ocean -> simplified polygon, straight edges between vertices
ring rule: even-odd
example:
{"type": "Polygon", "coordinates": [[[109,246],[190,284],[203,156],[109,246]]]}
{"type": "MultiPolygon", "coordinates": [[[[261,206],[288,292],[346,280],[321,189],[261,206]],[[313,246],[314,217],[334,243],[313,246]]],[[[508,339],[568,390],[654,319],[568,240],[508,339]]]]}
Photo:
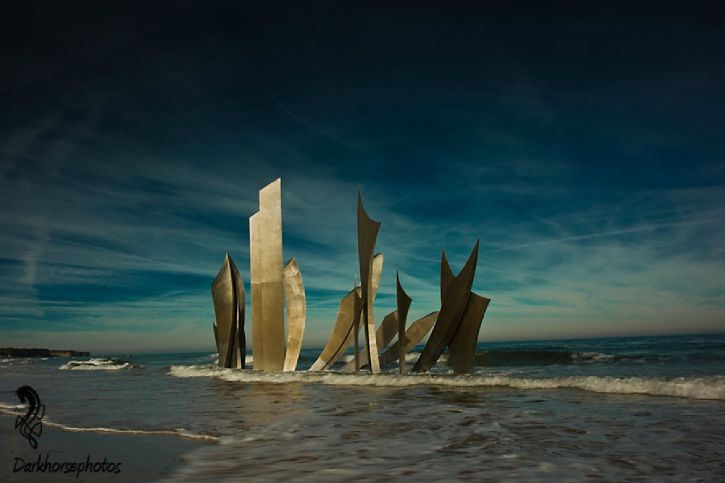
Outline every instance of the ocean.
{"type": "MultiPolygon", "coordinates": [[[[305,372],[319,354],[319,349],[304,349],[296,373],[271,373],[216,368],[216,353],[152,354],[137,355],[95,354],[91,358],[0,359],[0,442],[0,481],[226,481],[360,481],[425,480],[630,481],[648,479],[659,481],[725,481],[725,335],[684,336],[486,343],[478,344],[475,374],[460,376],[452,375],[443,356],[431,373],[398,375],[392,366],[382,375],[305,372]],[[19,454],[27,462],[38,454],[51,460],[97,458],[123,460],[122,470],[115,474],[44,474],[13,471],[19,454]],[[15,416],[25,409],[13,393],[20,385],[32,385],[46,406],[43,432],[34,451],[14,428],[15,416]]],[[[416,353],[408,355],[410,369],[416,353]]]]}

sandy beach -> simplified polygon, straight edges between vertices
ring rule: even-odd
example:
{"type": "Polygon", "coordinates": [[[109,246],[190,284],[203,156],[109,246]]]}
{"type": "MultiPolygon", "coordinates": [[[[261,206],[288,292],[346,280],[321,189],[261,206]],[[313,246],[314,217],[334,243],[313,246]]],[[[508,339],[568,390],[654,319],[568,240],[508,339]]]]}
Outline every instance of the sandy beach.
{"type": "Polygon", "coordinates": [[[89,482],[131,482],[154,481],[169,477],[179,467],[185,463],[184,455],[196,449],[214,443],[168,435],[132,435],[68,431],[46,424],[38,441],[38,450],[33,450],[28,443],[14,428],[15,416],[0,415],[0,482],[59,482],[66,481],[89,482]],[[25,463],[36,463],[39,455],[43,463],[47,454],[49,463],[71,462],[85,464],[89,455],[92,462],[97,463],[106,459],[106,469],[111,468],[110,464],[120,464],[118,473],[110,472],[80,472],[77,478],[75,473],[13,471],[15,465],[23,465],[15,458],[22,458],[25,463]]]}

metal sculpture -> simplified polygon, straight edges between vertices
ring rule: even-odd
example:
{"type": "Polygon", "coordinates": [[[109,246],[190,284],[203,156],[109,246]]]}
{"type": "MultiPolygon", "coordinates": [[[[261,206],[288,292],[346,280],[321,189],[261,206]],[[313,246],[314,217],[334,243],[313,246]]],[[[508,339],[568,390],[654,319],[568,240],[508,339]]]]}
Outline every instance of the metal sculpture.
{"type": "Polygon", "coordinates": [[[353,307],[354,314],[352,326],[353,328],[354,350],[353,362],[355,372],[359,371],[360,367],[360,361],[359,340],[362,300],[360,288],[356,288],[356,296],[354,300],[354,309],[353,307]]]}
{"type": "MultiPolygon", "coordinates": [[[[411,300],[405,293],[400,285],[398,277],[396,273],[398,288],[398,309],[386,315],[378,328],[376,332],[376,347],[381,351],[386,348],[397,334],[399,340],[403,339],[405,332],[405,324],[411,300]],[[402,320],[399,314],[403,313],[402,320]]],[[[343,367],[342,371],[358,370],[369,366],[369,361],[367,353],[363,352],[359,360],[355,358],[343,367]]],[[[400,351],[405,351],[405,345],[399,345],[399,356],[402,356],[404,365],[404,353],[400,355],[400,351]]],[[[381,368],[385,364],[379,363],[381,368]]],[[[379,356],[379,361],[381,360],[381,356],[379,356]]]]}
{"type": "Polygon", "coordinates": [[[285,359],[285,337],[283,299],[282,266],[281,180],[277,179],[259,191],[259,211],[250,218],[250,276],[252,291],[252,312],[253,366],[255,370],[278,371],[283,370],[285,359]]]}
{"type": "MultiPolygon", "coordinates": [[[[437,319],[439,312],[435,311],[417,320],[410,325],[405,332],[403,340],[403,351],[404,355],[409,353],[415,346],[419,344],[428,333],[434,325],[437,319]]],[[[387,339],[386,345],[378,344],[379,348],[384,347],[386,348],[380,353],[379,358],[380,368],[391,365],[398,361],[400,357],[400,340],[396,340],[388,347],[385,347],[391,340],[387,339]]],[[[342,368],[342,371],[353,371],[353,361],[352,361],[342,368]]],[[[395,319],[391,318],[395,323],[395,331],[397,334],[397,310],[388,315],[395,314],[395,319]]],[[[367,360],[361,360],[361,368],[367,368],[367,360]]],[[[382,335],[380,327],[377,333],[382,335]]],[[[378,342],[382,339],[378,337],[378,342]]]]}
{"type": "Polygon", "coordinates": [[[292,257],[283,270],[283,284],[287,308],[288,334],[287,347],[283,370],[286,371],[295,371],[301,350],[306,318],[306,300],[304,287],[301,275],[296,259],[292,257]]]}
{"type": "MultiPolygon", "coordinates": [[[[449,352],[448,362],[455,373],[468,373],[472,371],[474,366],[475,349],[483,317],[491,300],[471,292],[459,327],[448,346],[449,352]]],[[[444,293],[453,281],[454,276],[446,257],[445,251],[443,251],[441,265],[441,303],[444,298],[444,293]]]]}
{"type": "Polygon", "coordinates": [[[388,346],[393,339],[398,335],[398,310],[395,311],[391,312],[385,316],[376,331],[376,344],[379,352],[388,346]]]}
{"type": "MultiPolygon", "coordinates": [[[[396,335],[398,328],[397,310],[386,315],[376,331],[376,343],[378,350],[383,350],[393,339],[396,335]]],[[[366,368],[370,365],[365,351],[359,354],[357,362],[358,370],[361,368],[366,368]]],[[[348,372],[355,370],[356,359],[354,358],[341,368],[341,371],[348,372]]]]}
{"type": "Polygon", "coordinates": [[[358,195],[357,218],[358,252],[361,282],[362,318],[366,342],[365,350],[370,364],[371,373],[380,373],[375,333],[373,306],[372,275],[373,255],[377,236],[381,223],[371,219],[364,210],[361,193],[359,191],[358,195]]]}
{"type": "MultiPolygon", "coordinates": [[[[355,298],[361,298],[361,288],[358,286],[350,292],[341,300],[336,321],[333,330],[320,355],[310,368],[310,371],[326,370],[334,365],[355,340],[356,334],[355,329],[358,325],[361,315],[359,309],[355,311],[355,298]]],[[[374,256],[372,270],[372,282],[373,298],[377,295],[384,261],[384,255],[380,253],[374,256]]]]}
{"type": "Polygon", "coordinates": [[[440,299],[442,304],[445,298],[445,294],[447,290],[455,279],[455,275],[453,273],[449,263],[446,256],[445,250],[446,249],[442,250],[441,261],[440,288],[440,299]]]}
{"type": "Polygon", "coordinates": [[[449,350],[449,355],[448,362],[455,373],[469,373],[473,370],[476,345],[483,317],[491,300],[472,292],[470,295],[466,308],[458,329],[448,346],[449,350]]]}
{"type": "Polygon", "coordinates": [[[305,325],[306,309],[305,291],[299,267],[295,259],[291,259],[283,269],[282,264],[281,181],[279,178],[259,191],[259,211],[249,218],[250,234],[250,279],[252,295],[252,328],[253,366],[254,370],[279,371],[295,371],[300,352],[305,325]],[[287,344],[285,344],[284,306],[285,297],[287,302],[288,333],[287,344]]]}
{"type": "Polygon", "coordinates": [[[352,333],[355,325],[354,320],[356,315],[355,305],[355,301],[359,296],[359,289],[355,288],[349,292],[340,302],[336,321],[332,332],[322,352],[318,358],[309,369],[311,371],[317,371],[327,369],[333,365],[344,352],[352,341],[353,335],[352,333]]]}
{"type": "MultiPolygon", "coordinates": [[[[421,342],[435,324],[440,312],[435,311],[419,319],[411,324],[406,331],[402,342],[403,348],[403,358],[407,354],[417,345],[421,342]]],[[[401,340],[398,340],[380,355],[380,362],[381,368],[399,361],[401,352],[400,347],[401,340]]]]}
{"type": "MultiPolygon", "coordinates": [[[[408,311],[411,304],[412,300],[403,289],[400,283],[399,274],[396,273],[396,297],[398,326],[398,339],[402,341],[404,340],[406,322],[408,311]]],[[[399,371],[402,375],[405,371],[405,347],[402,342],[399,346],[399,371]]]]}
{"type": "MultiPolygon", "coordinates": [[[[464,266],[448,287],[444,289],[444,298],[438,318],[431,334],[418,360],[413,367],[413,372],[422,372],[427,371],[435,364],[445,348],[449,345],[459,327],[467,305],[475,272],[479,245],[479,241],[477,241],[470,256],[464,266]]],[[[444,264],[442,260],[442,269],[444,264]]]]}
{"type": "MultiPolygon", "coordinates": [[[[433,366],[447,346],[450,354],[449,361],[455,372],[470,372],[473,367],[475,349],[482,319],[491,300],[471,292],[479,246],[478,240],[470,256],[458,275],[454,275],[444,252],[442,253],[440,285],[441,309],[416,321],[406,330],[406,321],[411,299],[403,289],[396,273],[396,311],[386,315],[376,331],[373,305],[379,286],[383,263],[383,254],[373,255],[381,223],[370,218],[364,209],[362,197],[358,192],[357,215],[358,260],[361,282],[341,300],[334,328],[322,352],[309,370],[323,370],[331,368],[347,350],[354,343],[354,357],[342,370],[358,370],[362,367],[369,367],[372,373],[379,373],[381,367],[398,361],[400,373],[405,373],[405,356],[432,330],[430,337],[413,368],[415,372],[427,371],[433,366]],[[364,351],[360,352],[359,335],[361,323],[365,334],[364,351]]],[[[259,211],[250,217],[250,279],[252,298],[252,341],[255,370],[280,371],[294,371],[299,360],[306,317],[306,303],[304,286],[298,264],[293,257],[282,269],[281,179],[277,179],[259,191],[259,211]],[[285,346],[284,304],[287,303],[288,334],[285,346]]],[[[244,327],[245,292],[240,274],[228,253],[212,285],[215,314],[214,334],[219,354],[219,366],[245,368],[246,346],[244,327]]]]}
{"type": "Polygon", "coordinates": [[[245,368],[246,343],[244,329],[245,307],[245,294],[242,280],[238,270],[230,256],[227,253],[218,273],[211,286],[216,322],[213,326],[219,357],[218,363],[220,367],[229,368],[245,368]]]}

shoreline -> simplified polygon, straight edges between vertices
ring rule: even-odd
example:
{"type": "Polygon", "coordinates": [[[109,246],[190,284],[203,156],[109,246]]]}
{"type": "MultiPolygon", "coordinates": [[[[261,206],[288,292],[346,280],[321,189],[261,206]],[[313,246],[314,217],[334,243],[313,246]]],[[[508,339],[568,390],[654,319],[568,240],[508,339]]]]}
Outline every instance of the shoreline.
{"type": "Polygon", "coordinates": [[[186,437],[182,433],[146,431],[116,430],[105,428],[70,428],[54,422],[44,422],[41,436],[37,438],[38,447],[35,451],[14,427],[15,414],[1,413],[0,418],[0,481],[13,482],[111,481],[120,482],[156,481],[170,478],[187,464],[186,456],[198,448],[219,444],[205,437],[186,437]],[[116,472],[80,472],[77,478],[75,472],[68,473],[44,471],[37,472],[39,457],[42,464],[46,459],[52,463],[68,463],[81,465],[87,461],[96,462],[121,463],[116,472]],[[23,469],[13,472],[24,465],[36,471],[28,472],[23,469]]]}

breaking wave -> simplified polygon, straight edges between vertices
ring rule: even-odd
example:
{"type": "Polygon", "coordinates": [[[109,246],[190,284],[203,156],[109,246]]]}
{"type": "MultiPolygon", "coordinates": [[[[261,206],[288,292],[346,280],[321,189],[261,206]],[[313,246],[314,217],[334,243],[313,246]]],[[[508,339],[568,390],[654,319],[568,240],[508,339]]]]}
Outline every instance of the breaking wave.
{"type": "MultiPolygon", "coordinates": [[[[521,366],[553,365],[591,363],[621,362],[626,363],[645,363],[658,362],[676,359],[679,356],[663,356],[655,354],[638,355],[634,354],[616,354],[596,352],[582,352],[562,350],[488,350],[475,353],[475,365],[482,367],[521,366]]],[[[693,359],[689,355],[687,359],[693,359]]]]}
{"type": "Polygon", "coordinates": [[[475,353],[474,364],[477,366],[488,367],[507,366],[565,364],[570,364],[574,362],[574,353],[567,351],[554,351],[520,350],[512,351],[502,350],[489,350],[475,353]]]}
{"type": "Polygon", "coordinates": [[[127,361],[117,359],[97,358],[92,358],[88,360],[71,360],[61,365],[58,369],[67,370],[117,370],[135,368],[142,367],[127,361]]]}
{"type": "MultiPolygon", "coordinates": [[[[494,349],[477,352],[474,357],[474,366],[479,367],[508,367],[579,364],[614,363],[623,363],[636,364],[669,361],[683,359],[687,360],[698,359],[707,359],[707,355],[671,355],[667,356],[652,354],[614,354],[588,351],[552,350],[537,350],[515,349],[501,350],[494,349]]],[[[406,355],[406,363],[416,363],[421,352],[411,352],[406,355]]],[[[447,354],[443,353],[438,360],[438,365],[447,365],[447,354]]],[[[341,358],[344,364],[353,360],[354,356],[349,354],[341,358]]]]}
{"type": "MultiPolygon", "coordinates": [[[[209,357],[213,359],[213,363],[218,366],[219,361],[219,357],[218,353],[214,353],[209,355],[209,357]]],[[[246,355],[245,358],[245,365],[249,365],[253,364],[253,356],[251,355],[246,355]]]]}
{"type": "Polygon", "coordinates": [[[456,387],[507,387],[527,390],[532,389],[578,389],[597,393],[632,394],[718,400],[725,400],[725,376],[718,376],[675,378],[587,376],[576,376],[541,378],[533,378],[502,376],[485,376],[481,375],[461,376],[425,374],[415,374],[397,375],[392,373],[375,375],[369,374],[348,374],[329,372],[303,372],[269,373],[244,370],[223,369],[206,366],[175,366],[170,367],[169,374],[178,377],[215,377],[226,381],[250,383],[313,383],[329,385],[354,386],[385,386],[398,387],[428,385],[456,387]]]}

